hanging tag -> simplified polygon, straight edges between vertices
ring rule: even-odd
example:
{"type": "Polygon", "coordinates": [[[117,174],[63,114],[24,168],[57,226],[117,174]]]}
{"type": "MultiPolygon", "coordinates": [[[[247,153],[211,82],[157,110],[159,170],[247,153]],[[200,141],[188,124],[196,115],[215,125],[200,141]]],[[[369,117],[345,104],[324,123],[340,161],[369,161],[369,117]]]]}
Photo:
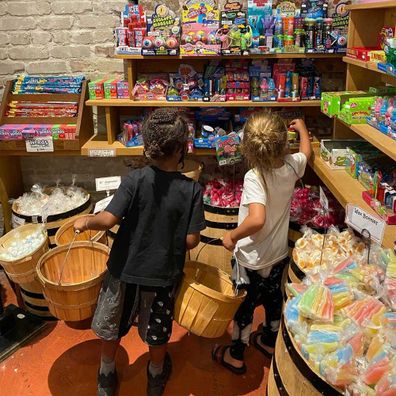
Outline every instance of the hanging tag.
{"type": "Polygon", "coordinates": [[[329,204],[328,199],[321,186],[319,187],[320,201],[321,206],[326,213],[330,212],[329,211],[329,204]]]}
{"type": "Polygon", "coordinates": [[[348,204],[346,210],[346,216],[345,223],[347,224],[361,234],[363,230],[367,230],[371,240],[379,244],[382,244],[386,223],[385,221],[378,217],[370,214],[358,207],[352,204],[348,204]]]}
{"type": "Polygon", "coordinates": [[[107,206],[108,206],[112,199],[113,199],[114,195],[109,196],[97,202],[94,209],[94,214],[96,214],[105,210],[107,206]]]}
{"type": "Polygon", "coordinates": [[[220,166],[228,165],[232,165],[242,161],[242,157],[240,147],[240,139],[238,135],[234,132],[233,132],[225,136],[218,137],[215,142],[216,153],[216,157],[218,162],[220,166]]]}
{"type": "Polygon", "coordinates": [[[96,187],[96,191],[104,191],[117,190],[119,187],[121,183],[121,177],[119,176],[116,176],[112,177],[108,177],[96,178],[95,181],[96,187]]]}

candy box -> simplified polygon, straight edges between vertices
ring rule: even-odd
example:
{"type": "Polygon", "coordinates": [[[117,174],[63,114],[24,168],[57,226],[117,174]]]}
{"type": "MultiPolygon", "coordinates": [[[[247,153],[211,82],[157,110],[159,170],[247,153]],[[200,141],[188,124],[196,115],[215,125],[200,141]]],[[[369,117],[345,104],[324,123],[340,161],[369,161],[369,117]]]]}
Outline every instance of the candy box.
{"type": "Polygon", "coordinates": [[[347,153],[347,147],[352,147],[359,146],[365,141],[359,140],[338,140],[322,139],[320,147],[320,155],[323,160],[331,169],[344,169],[346,165],[347,153]]]}
{"type": "Polygon", "coordinates": [[[346,171],[354,178],[357,179],[358,177],[358,171],[359,169],[358,164],[363,161],[364,158],[373,158],[382,154],[378,150],[373,148],[370,144],[366,143],[362,143],[362,145],[355,147],[347,147],[346,159],[345,166],[346,171]]]}
{"type": "Polygon", "coordinates": [[[369,51],[369,58],[370,62],[380,62],[385,63],[386,61],[386,56],[384,50],[371,50],[373,51],[369,51]]]}
{"type": "Polygon", "coordinates": [[[384,205],[378,200],[372,197],[372,195],[367,191],[363,191],[362,193],[362,197],[365,202],[372,208],[374,209],[377,214],[381,216],[386,222],[389,225],[396,225],[396,214],[394,209],[392,209],[388,208],[384,205]]]}
{"type": "Polygon", "coordinates": [[[338,92],[323,92],[321,96],[321,111],[328,116],[331,117],[337,116],[341,110],[343,104],[350,98],[366,96],[370,96],[372,95],[364,91],[342,91],[338,92]]]}
{"type": "Polygon", "coordinates": [[[117,81],[117,98],[120,99],[129,99],[129,88],[128,81],[123,81],[117,81]]]}
{"type": "Polygon", "coordinates": [[[353,58],[365,61],[369,61],[370,59],[369,53],[372,51],[376,51],[380,49],[379,47],[354,47],[350,48],[347,48],[347,56],[353,58]]]}
{"type": "Polygon", "coordinates": [[[341,120],[350,125],[353,124],[367,124],[367,117],[371,114],[371,110],[372,106],[375,101],[375,96],[369,97],[363,97],[351,98],[346,101],[342,106],[342,108],[338,116],[341,120]]]}
{"type": "Polygon", "coordinates": [[[103,99],[105,98],[104,93],[104,85],[105,79],[97,79],[99,80],[95,80],[88,83],[89,94],[89,98],[92,100],[98,100],[103,99]]]}
{"type": "Polygon", "coordinates": [[[231,165],[242,161],[242,157],[240,147],[240,140],[239,135],[232,131],[229,135],[223,136],[216,139],[215,143],[216,153],[216,157],[220,166],[227,165],[231,165]]]}
{"type": "Polygon", "coordinates": [[[105,99],[117,99],[117,83],[120,81],[118,80],[115,79],[111,80],[107,80],[103,83],[104,91],[104,95],[105,99]]]}

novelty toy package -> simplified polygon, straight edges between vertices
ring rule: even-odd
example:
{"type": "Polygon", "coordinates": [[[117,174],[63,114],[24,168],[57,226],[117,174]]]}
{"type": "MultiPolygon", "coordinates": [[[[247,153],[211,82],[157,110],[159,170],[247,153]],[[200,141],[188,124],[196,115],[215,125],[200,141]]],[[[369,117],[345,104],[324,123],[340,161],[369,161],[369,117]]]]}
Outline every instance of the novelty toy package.
{"type": "Polygon", "coordinates": [[[240,139],[237,133],[233,132],[225,136],[222,136],[216,139],[215,143],[216,153],[216,157],[220,166],[228,165],[232,165],[242,161],[242,157],[240,147],[240,139]]]}
{"type": "Polygon", "coordinates": [[[194,68],[191,65],[181,64],[177,73],[170,74],[170,82],[167,93],[167,101],[203,101],[203,88],[204,84],[203,82],[202,75],[196,72],[194,68]]]}
{"type": "Polygon", "coordinates": [[[153,14],[147,17],[147,32],[142,43],[142,55],[179,55],[180,33],[180,20],[176,15],[165,3],[162,3],[157,5],[153,14]]]}
{"type": "Polygon", "coordinates": [[[270,53],[273,47],[273,31],[275,22],[275,18],[273,17],[272,0],[248,0],[248,21],[251,29],[252,37],[252,42],[249,51],[252,54],[270,53]]]}
{"type": "Polygon", "coordinates": [[[199,56],[218,55],[220,51],[220,46],[218,42],[216,34],[219,28],[219,11],[215,0],[198,1],[196,0],[188,0],[184,2],[182,14],[182,34],[180,50],[182,55],[199,56]]]}

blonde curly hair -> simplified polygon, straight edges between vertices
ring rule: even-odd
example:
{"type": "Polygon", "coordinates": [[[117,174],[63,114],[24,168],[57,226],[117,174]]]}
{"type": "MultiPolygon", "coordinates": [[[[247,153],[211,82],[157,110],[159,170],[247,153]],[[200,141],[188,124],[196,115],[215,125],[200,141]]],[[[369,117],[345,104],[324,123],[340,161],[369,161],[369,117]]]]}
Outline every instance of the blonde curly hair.
{"type": "Polygon", "coordinates": [[[287,128],[285,122],[280,116],[269,111],[261,111],[250,116],[244,127],[242,145],[241,149],[244,156],[248,163],[250,168],[257,170],[263,178],[265,172],[270,172],[275,168],[278,161],[286,155],[288,151],[287,138],[287,128]]]}

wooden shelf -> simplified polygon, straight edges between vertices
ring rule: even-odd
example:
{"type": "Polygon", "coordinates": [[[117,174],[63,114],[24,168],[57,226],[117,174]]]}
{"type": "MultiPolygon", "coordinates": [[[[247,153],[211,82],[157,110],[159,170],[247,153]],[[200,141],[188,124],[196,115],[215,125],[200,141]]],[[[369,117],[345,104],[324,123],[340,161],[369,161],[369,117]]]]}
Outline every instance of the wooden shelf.
{"type": "Polygon", "coordinates": [[[388,73],[382,71],[377,68],[377,64],[374,62],[368,62],[346,56],[342,58],[344,62],[356,66],[378,73],[388,76],[396,78],[396,75],[395,75],[388,73]]]}
{"type": "Polygon", "coordinates": [[[340,58],[345,55],[341,53],[282,53],[278,54],[251,54],[247,55],[211,56],[188,56],[184,55],[172,56],[154,56],[132,55],[115,54],[115,58],[127,60],[162,60],[181,59],[185,60],[192,59],[206,59],[210,60],[231,59],[290,59],[313,58],[340,58]]]}
{"type": "Polygon", "coordinates": [[[354,132],[363,138],[381,151],[388,156],[396,161],[396,140],[393,139],[380,132],[380,131],[370,125],[366,124],[349,125],[345,123],[341,120],[337,120],[340,122],[350,128],[354,132]]]}
{"type": "Polygon", "coordinates": [[[104,99],[102,100],[88,100],[86,103],[87,106],[110,107],[320,107],[320,100],[308,100],[296,102],[264,102],[242,101],[213,102],[191,101],[172,102],[164,101],[136,101],[128,99],[104,99]]]}
{"type": "MultiPolygon", "coordinates": [[[[81,149],[81,154],[85,156],[96,157],[100,157],[107,156],[105,157],[126,156],[143,156],[143,147],[126,147],[120,142],[116,141],[111,144],[103,140],[98,140],[101,139],[97,136],[93,136],[81,149]]],[[[188,154],[194,156],[211,156],[215,155],[215,149],[195,149],[193,153],[188,154]]]]}
{"type": "MultiPolygon", "coordinates": [[[[362,192],[365,190],[358,180],[354,179],[344,170],[332,170],[327,165],[320,157],[319,150],[318,148],[314,148],[314,153],[313,157],[310,161],[310,165],[315,172],[329,189],[341,204],[345,207],[347,203],[357,205],[366,211],[375,215],[375,211],[362,199],[362,192]]],[[[396,239],[396,226],[386,226],[383,243],[383,246],[387,248],[393,248],[394,242],[396,239]]]]}
{"type": "Polygon", "coordinates": [[[355,10],[367,10],[389,8],[396,8],[396,3],[394,0],[390,0],[388,1],[374,2],[370,3],[354,4],[348,5],[346,6],[346,10],[350,11],[355,10]]]}

